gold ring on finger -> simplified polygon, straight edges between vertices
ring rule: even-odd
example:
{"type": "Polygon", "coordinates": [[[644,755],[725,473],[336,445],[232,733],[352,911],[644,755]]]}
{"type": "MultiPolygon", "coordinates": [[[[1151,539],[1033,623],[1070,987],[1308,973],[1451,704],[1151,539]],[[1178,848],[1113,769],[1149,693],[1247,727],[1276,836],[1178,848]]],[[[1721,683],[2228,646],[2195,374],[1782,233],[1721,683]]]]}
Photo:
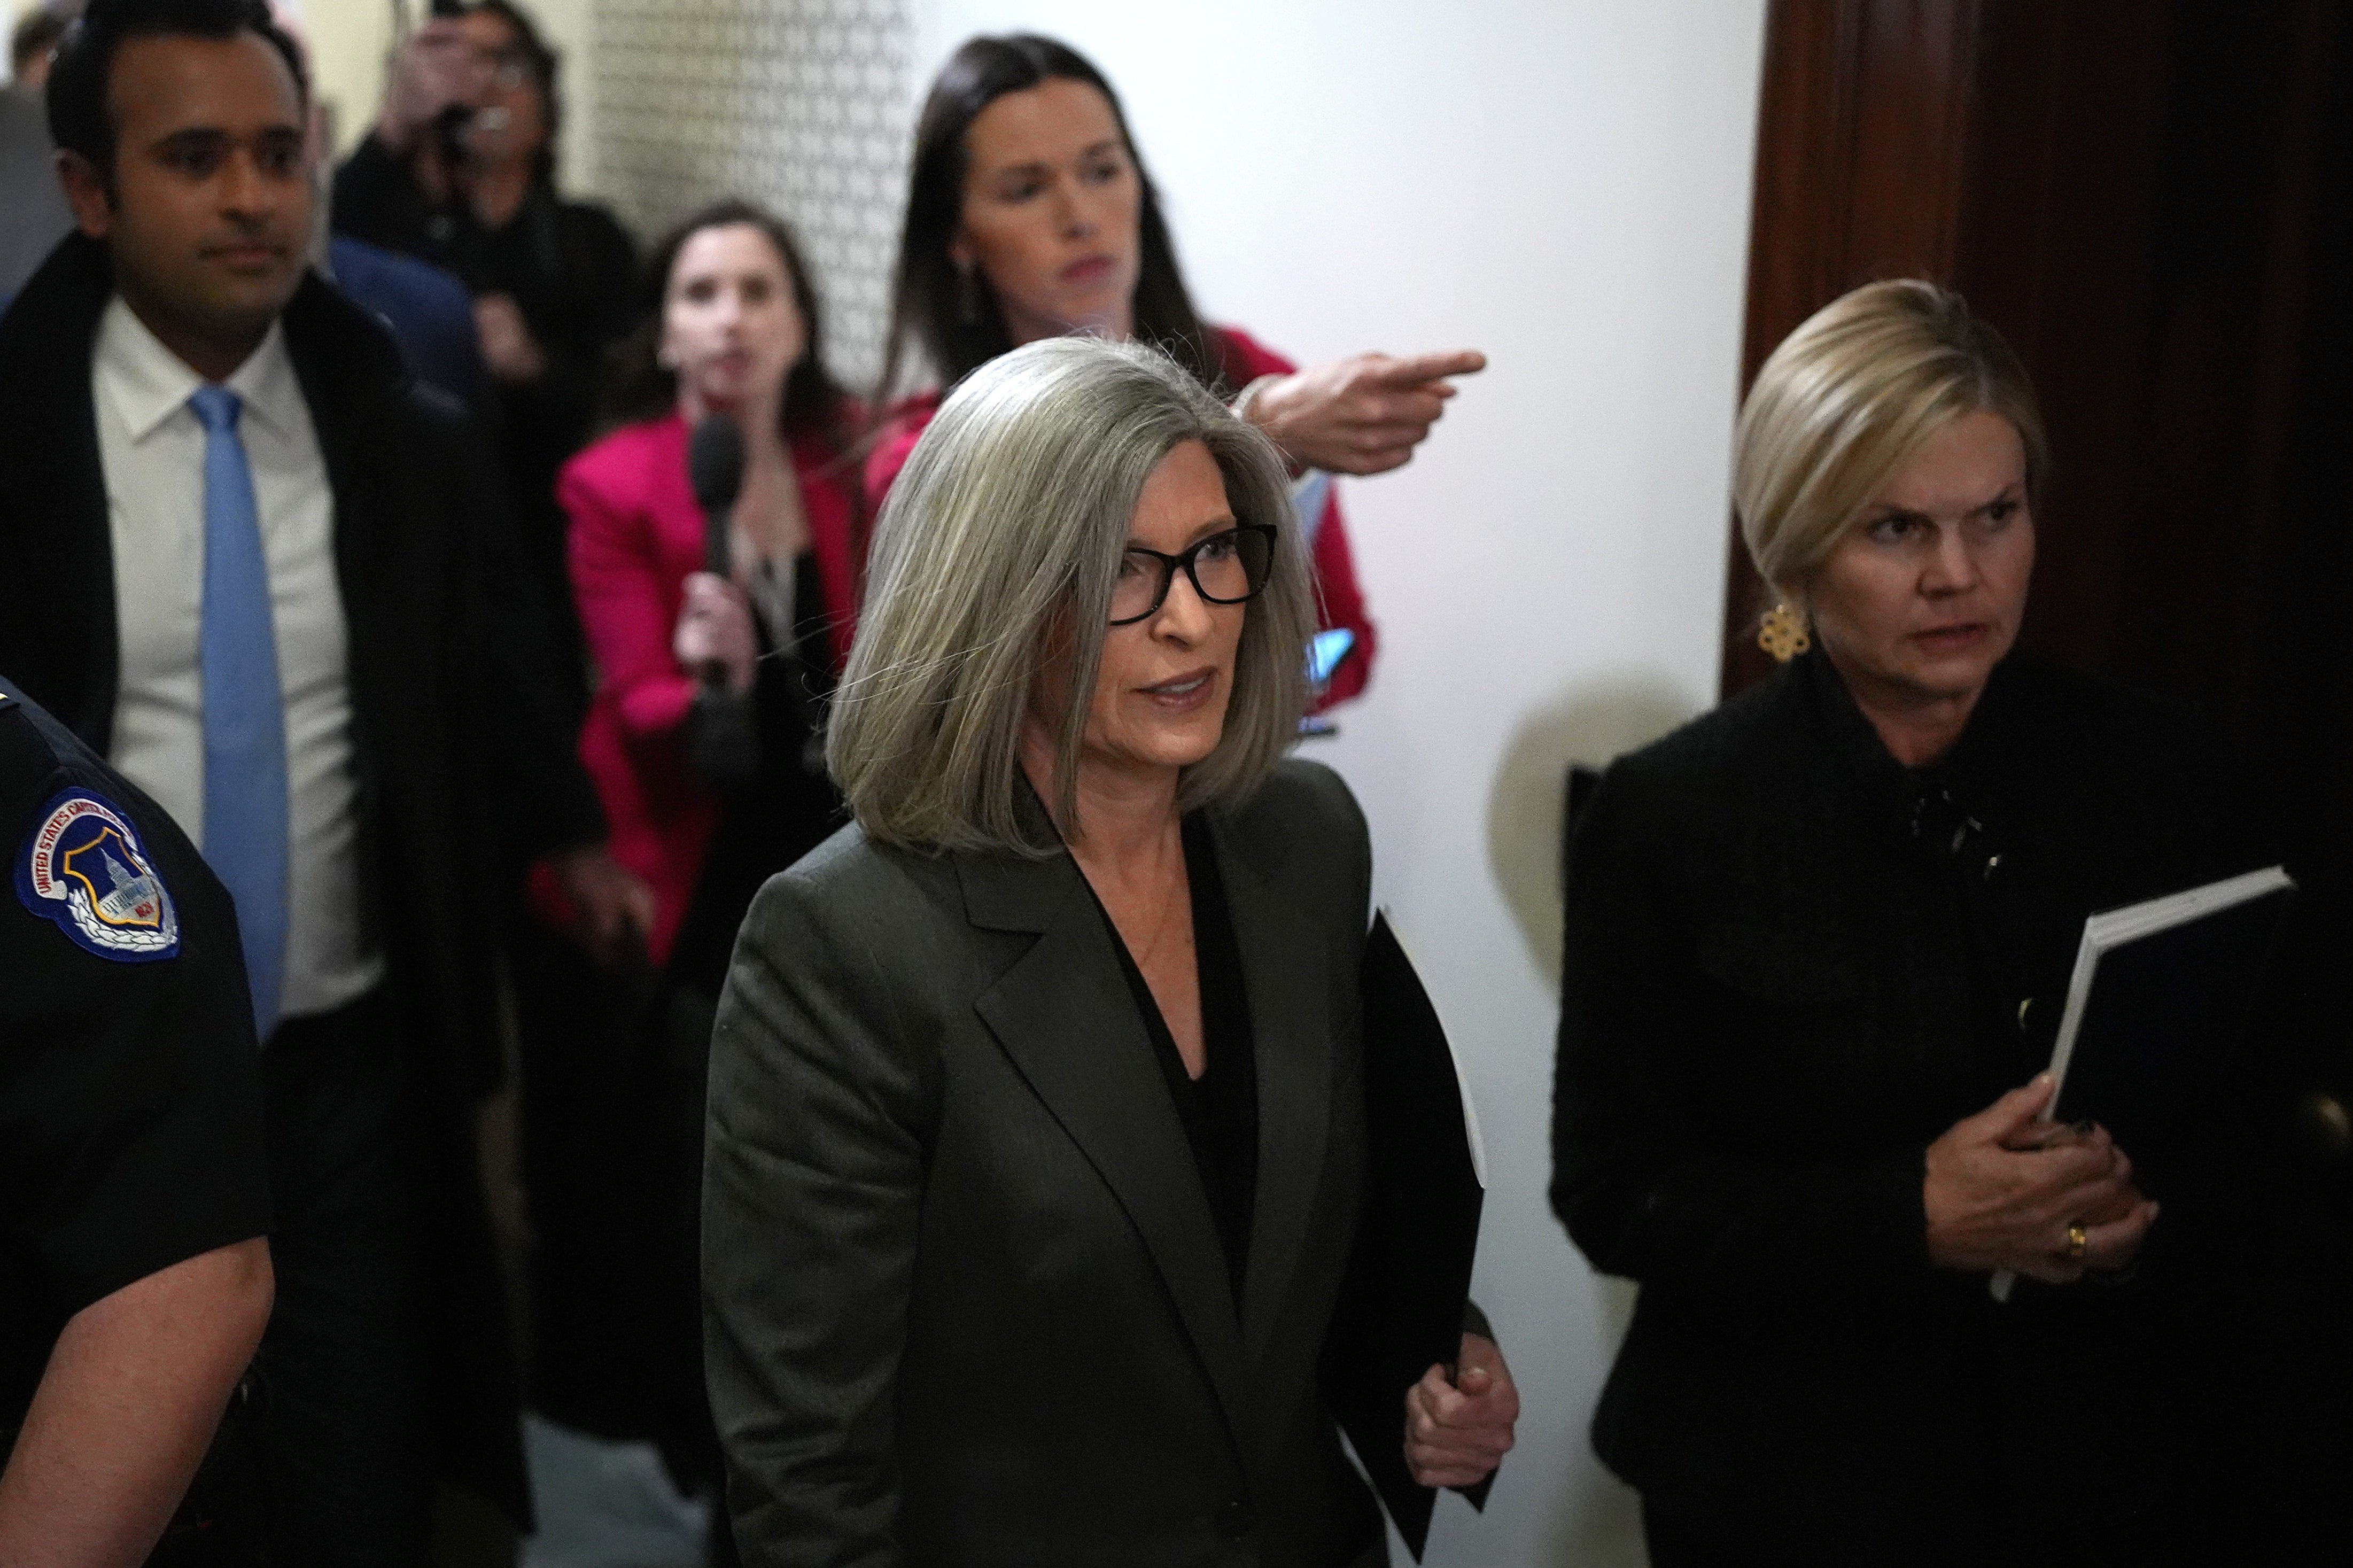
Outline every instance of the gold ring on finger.
{"type": "Polygon", "coordinates": [[[2085,1226],[2079,1222],[2069,1226],[2067,1232],[2067,1257],[2072,1261],[2078,1261],[2084,1258],[2086,1252],[2088,1237],[2085,1226]]]}

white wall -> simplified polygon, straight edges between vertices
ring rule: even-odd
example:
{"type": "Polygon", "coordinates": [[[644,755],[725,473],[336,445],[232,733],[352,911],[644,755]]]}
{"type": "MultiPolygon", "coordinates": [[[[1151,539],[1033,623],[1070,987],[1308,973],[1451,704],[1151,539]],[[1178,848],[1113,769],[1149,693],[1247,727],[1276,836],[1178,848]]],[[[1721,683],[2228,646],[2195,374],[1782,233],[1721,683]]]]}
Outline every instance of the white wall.
{"type": "Polygon", "coordinates": [[[1482,346],[1492,358],[1408,470],[1346,489],[1351,531],[1385,647],[1370,695],[1341,714],[1342,736],[1310,749],[1345,772],[1371,816],[1380,898],[1393,908],[1452,1030],[1468,1052],[1494,1169],[1477,1281],[1525,1390],[1522,1441],[1482,1521],[1452,1499],[1442,1504],[1430,1561],[1446,1564],[1639,1563],[1633,1501],[1594,1461],[1584,1428],[1624,1320],[1626,1290],[1597,1281],[1567,1243],[1545,1201],[1559,915],[1554,890],[1560,778],[1570,757],[1599,761],[1709,706],[1715,687],[1762,0],[1196,0],[1181,7],[1103,5],[1103,0],[917,0],[919,78],[968,33],[1026,26],[1060,36],[1092,57],[1122,91],[1203,309],[1304,361],[1360,350],[1482,346]]]}

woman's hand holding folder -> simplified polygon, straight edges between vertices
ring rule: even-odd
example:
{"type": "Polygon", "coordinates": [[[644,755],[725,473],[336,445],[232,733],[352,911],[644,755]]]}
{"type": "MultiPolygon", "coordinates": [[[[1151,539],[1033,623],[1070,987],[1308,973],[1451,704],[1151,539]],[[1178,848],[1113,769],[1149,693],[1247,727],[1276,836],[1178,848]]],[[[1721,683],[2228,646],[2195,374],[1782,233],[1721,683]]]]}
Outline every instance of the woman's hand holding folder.
{"type": "Polygon", "coordinates": [[[2131,1160],[2099,1126],[2078,1128],[2038,1121],[2057,1089],[2056,1079],[2045,1072],[1978,1113],[1957,1123],[1928,1147],[1924,1191],[1929,1258],[1936,1266],[1965,1271],[2012,1271],[2051,1284],[2071,1284],[2088,1272],[2122,1270],[2132,1264],[2159,1209],[2134,1185],[2131,1160]]]}
{"type": "Polygon", "coordinates": [[[1416,1484],[1435,1489],[1477,1486],[1496,1469],[1513,1444],[1520,1401],[1497,1344],[1482,1334],[1464,1333],[1457,1369],[1451,1379],[1444,1365],[1434,1365],[1407,1392],[1404,1449],[1408,1467],[1416,1484]]]}

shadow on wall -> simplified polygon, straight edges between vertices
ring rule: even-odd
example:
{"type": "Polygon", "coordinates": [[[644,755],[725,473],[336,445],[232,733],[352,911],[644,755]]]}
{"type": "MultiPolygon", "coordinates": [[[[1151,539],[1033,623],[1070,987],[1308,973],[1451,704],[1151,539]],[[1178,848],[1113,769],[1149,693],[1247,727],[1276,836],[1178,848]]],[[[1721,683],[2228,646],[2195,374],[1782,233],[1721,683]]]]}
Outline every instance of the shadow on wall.
{"type": "Polygon", "coordinates": [[[1562,942],[1561,833],[1567,771],[1574,763],[1598,766],[1662,736],[1697,715],[1689,696],[1663,679],[1628,679],[1573,687],[1527,717],[1509,741],[1492,785],[1487,810],[1487,848],[1492,871],[1534,966],[1548,989],[1558,984],[1562,942]]]}
{"type": "MultiPolygon", "coordinates": [[[[1678,728],[1700,711],[1689,694],[1665,679],[1636,675],[1570,686],[1526,715],[1509,739],[1491,786],[1486,810],[1487,852],[1493,875],[1534,967],[1548,991],[1558,984],[1563,933],[1562,836],[1567,774],[1574,763],[1599,767],[1678,728]]],[[[1625,1568],[1646,1562],[1639,1505],[1622,1486],[1596,1469],[1587,1479],[1592,1493],[1560,1519],[1575,1527],[1546,1539],[1537,1557],[1554,1568],[1604,1564],[1625,1568]]],[[[1595,1279],[1605,1355],[1612,1355],[1628,1332],[1639,1289],[1630,1279],[1602,1276],[1595,1279]]]]}

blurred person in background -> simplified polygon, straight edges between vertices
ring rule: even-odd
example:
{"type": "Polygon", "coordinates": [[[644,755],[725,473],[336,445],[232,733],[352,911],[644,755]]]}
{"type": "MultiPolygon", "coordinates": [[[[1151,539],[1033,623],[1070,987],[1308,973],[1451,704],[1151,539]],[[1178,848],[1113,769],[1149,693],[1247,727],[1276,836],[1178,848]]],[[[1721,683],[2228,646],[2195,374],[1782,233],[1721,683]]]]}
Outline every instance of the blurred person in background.
{"type": "Polygon", "coordinates": [[[778,218],[749,203],[724,200],[685,219],[657,245],[643,287],[647,319],[617,363],[616,428],[566,465],[557,492],[570,519],[570,564],[578,605],[603,679],[581,747],[616,826],[617,857],[654,886],[659,903],[647,948],[678,979],[716,996],[743,910],[759,884],[839,826],[839,802],[822,767],[823,704],[850,643],[858,603],[862,523],[851,449],[861,412],[827,371],[818,301],[792,237],[778,218]],[[725,575],[705,570],[705,521],[689,484],[688,445],[694,426],[714,415],[740,427],[745,456],[725,575]],[[698,773],[691,736],[712,691],[753,697],[758,760],[739,778],[698,773]]]}
{"type": "MultiPolygon", "coordinates": [[[[409,369],[422,381],[456,398],[486,428],[497,410],[488,402],[490,377],[482,361],[471,298],[456,276],[420,259],[332,232],[332,127],[329,103],[315,98],[311,108],[313,177],[317,191],[311,263],[350,298],[377,317],[392,334],[409,369]]],[[[309,28],[295,0],[270,0],[273,18],[311,61],[309,28]]]]}
{"type": "Polygon", "coordinates": [[[10,41],[10,68],[12,83],[36,98],[44,93],[53,54],[80,9],[78,5],[59,4],[36,5],[23,13],[12,30],[10,41]]]}
{"type": "MultiPolygon", "coordinates": [[[[491,659],[531,672],[517,684],[535,700],[504,704],[491,728],[492,743],[505,758],[493,777],[524,788],[501,791],[493,805],[500,854],[495,878],[499,908],[516,910],[525,878],[533,868],[560,887],[573,940],[609,962],[642,937],[651,921],[652,892],[609,855],[593,787],[575,754],[580,715],[577,637],[566,584],[547,582],[527,539],[529,524],[503,504],[484,514],[498,525],[476,541],[483,596],[480,626],[491,659]]],[[[332,173],[324,109],[314,101],[311,120],[313,181],[319,203],[313,225],[312,265],[342,292],[374,316],[391,336],[407,370],[424,386],[462,406],[469,432],[465,455],[480,464],[469,484],[487,494],[504,486],[488,459],[487,433],[498,413],[470,295],[455,274],[411,256],[328,231],[332,173]]],[[[291,0],[270,0],[273,17],[308,59],[308,31],[291,0]]]]}
{"type": "Polygon", "coordinates": [[[522,10],[501,0],[480,0],[455,16],[433,16],[398,47],[377,121],[336,174],[332,206],[335,232],[432,263],[459,279],[473,297],[481,354],[491,377],[497,448],[508,479],[510,505],[553,602],[567,609],[565,630],[578,653],[577,629],[569,625],[564,516],[554,499],[555,474],[587,437],[607,347],[629,326],[636,258],[628,234],[601,207],[559,197],[554,176],[561,115],[560,60],[522,10]]]}
{"type": "Polygon", "coordinates": [[[1762,638],[1788,660],[1775,676],[1609,769],[1577,825],[1569,860],[1552,1201],[1595,1268],[1638,1280],[1641,1294],[1592,1424],[1599,1457],[1640,1491],[1656,1568],[1751,1564],[2169,1563],[2198,1499],[2202,1358],[2225,1343],[2236,1237],[2227,1115],[2199,1128],[2169,1166],[2097,1129],[2036,1125],[2055,1088],[2046,1071],[2086,916],[2264,865],[2272,858],[2205,737],[2161,710],[2014,653],[2034,559],[2044,432],[2032,387],[2007,344],[1956,295],[1923,281],[1883,281],[1851,292],[1799,326],[1763,365],[1739,416],[1734,494],[1746,544],[1783,600],[1762,638]],[[2006,1304],[1988,1290],[1997,1269],[2021,1277],[2006,1304]]]}
{"type": "MultiPolygon", "coordinates": [[[[1302,370],[1240,331],[1205,323],[1188,294],[1157,196],[1110,83],[1091,62],[1053,38],[1021,34],[971,38],[942,68],[919,117],[878,409],[919,354],[945,388],[1008,349],[1045,337],[1087,331],[1156,343],[1277,444],[1294,473],[1376,475],[1407,463],[1455,391],[1447,378],[1482,369],[1485,358],[1473,351],[1409,357],[1362,354],[1302,370]]],[[[1360,694],[1369,679],[1377,644],[1335,497],[1313,479],[1295,491],[1311,535],[1322,626],[1351,632],[1355,641],[1320,691],[1326,707],[1360,694]]],[[[941,400],[935,390],[891,405],[867,466],[866,489],[878,507],[941,400]]]]}
{"type": "Polygon", "coordinates": [[[565,798],[568,750],[533,757],[525,717],[560,706],[562,673],[524,646],[488,658],[477,623],[502,604],[486,552],[508,536],[499,493],[456,406],[415,384],[377,323],[305,268],[316,203],[303,59],[261,0],[99,0],[58,55],[47,107],[79,231],[61,241],[0,322],[0,668],[169,811],[234,897],[263,1056],[265,1135],[276,1216],[277,1307],[260,1355],[262,1439],[285,1562],[413,1564],[437,1475],[526,1517],[511,1354],[474,1139],[474,1098],[497,1068],[491,909],[501,805],[539,838],[509,848],[563,861],[603,834],[592,791],[565,798]]]}
{"type": "Polygon", "coordinates": [[[0,310],[5,305],[56,243],[72,226],[72,216],[58,182],[43,101],[52,53],[69,26],[70,16],[63,5],[43,5],[26,12],[16,24],[10,39],[11,80],[0,89],[0,310]]]}
{"type": "Polygon", "coordinates": [[[644,951],[659,977],[638,1008],[607,1006],[612,989],[557,945],[540,942],[522,1017],[526,1173],[533,1210],[534,1404],[554,1418],[606,1434],[654,1436],[691,1490],[719,1481],[702,1374],[695,1265],[705,1066],[712,1018],[737,931],[758,887],[838,827],[841,810],[821,758],[824,706],[851,639],[861,530],[851,448],[860,412],[826,371],[818,302],[789,233],[770,213],[731,200],[691,216],[657,245],[645,276],[643,324],[619,355],[612,414],[622,423],[566,465],[561,481],[580,617],[602,679],[581,742],[625,866],[654,889],[656,904],[644,951]],[[689,481],[689,442],[698,424],[714,416],[736,425],[746,454],[725,573],[707,571],[705,520],[689,481]],[[750,717],[751,753],[721,771],[696,732],[721,710],[750,717]]]}

